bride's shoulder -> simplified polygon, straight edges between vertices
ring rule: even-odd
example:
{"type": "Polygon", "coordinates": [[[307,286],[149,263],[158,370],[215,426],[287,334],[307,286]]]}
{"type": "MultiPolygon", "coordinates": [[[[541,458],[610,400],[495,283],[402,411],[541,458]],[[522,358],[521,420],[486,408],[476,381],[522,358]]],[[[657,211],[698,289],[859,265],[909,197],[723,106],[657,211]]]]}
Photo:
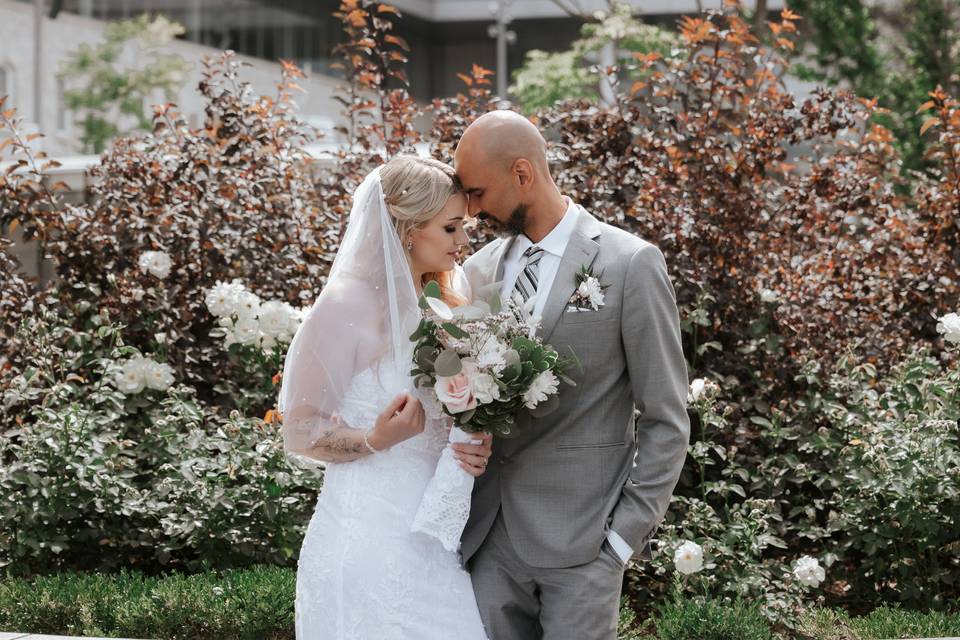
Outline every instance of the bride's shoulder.
{"type": "Polygon", "coordinates": [[[382,308],[375,288],[367,282],[360,278],[339,277],[330,282],[323,288],[317,301],[316,309],[326,316],[333,315],[339,317],[349,316],[360,319],[372,319],[378,316],[382,308]]]}

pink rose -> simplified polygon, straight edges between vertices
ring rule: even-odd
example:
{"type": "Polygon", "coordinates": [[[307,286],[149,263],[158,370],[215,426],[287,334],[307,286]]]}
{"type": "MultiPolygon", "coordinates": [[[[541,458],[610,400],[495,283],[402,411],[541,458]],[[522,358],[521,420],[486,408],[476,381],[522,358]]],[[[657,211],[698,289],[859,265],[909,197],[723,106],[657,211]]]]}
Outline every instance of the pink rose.
{"type": "Polygon", "coordinates": [[[461,372],[454,376],[448,377],[438,376],[434,389],[438,398],[451,413],[461,413],[473,409],[477,406],[477,402],[474,391],[474,380],[477,370],[476,365],[469,361],[463,361],[461,372]]]}

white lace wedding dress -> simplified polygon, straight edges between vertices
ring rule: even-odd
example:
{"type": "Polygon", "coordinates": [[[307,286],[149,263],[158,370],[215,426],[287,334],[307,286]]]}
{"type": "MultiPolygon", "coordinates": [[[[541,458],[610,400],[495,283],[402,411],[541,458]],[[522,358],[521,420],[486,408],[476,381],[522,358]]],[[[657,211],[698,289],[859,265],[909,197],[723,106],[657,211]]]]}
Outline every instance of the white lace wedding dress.
{"type": "MultiPolygon", "coordinates": [[[[301,640],[482,640],[486,639],[468,572],[461,569],[456,553],[445,550],[438,539],[411,531],[411,524],[449,436],[446,420],[428,418],[424,432],[382,452],[346,463],[327,463],[322,491],[306,533],[299,558],[296,589],[296,639],[301,640]]],[[[379,412],[400,392],[414,388],[409,374],[385,365],[378,370],[368,369],[356,374],[343,397],[340,414],[350,425],[373,425],[379,412]]]]}

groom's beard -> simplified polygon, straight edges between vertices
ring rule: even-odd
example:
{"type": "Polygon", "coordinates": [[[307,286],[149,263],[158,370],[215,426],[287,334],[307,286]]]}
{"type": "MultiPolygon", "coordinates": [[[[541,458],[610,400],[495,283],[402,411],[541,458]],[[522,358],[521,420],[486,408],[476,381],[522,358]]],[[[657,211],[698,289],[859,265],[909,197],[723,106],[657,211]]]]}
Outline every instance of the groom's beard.
{"type": "Polygon", "coordinates": [[[521,203],[515,208],[506,222],[502,222],[498,219],[486,212],[481,212],[478,216],[490,230],[499,236],[504,237],[514,236],[524,232],[526,220],[527,205],[521,203]]]}

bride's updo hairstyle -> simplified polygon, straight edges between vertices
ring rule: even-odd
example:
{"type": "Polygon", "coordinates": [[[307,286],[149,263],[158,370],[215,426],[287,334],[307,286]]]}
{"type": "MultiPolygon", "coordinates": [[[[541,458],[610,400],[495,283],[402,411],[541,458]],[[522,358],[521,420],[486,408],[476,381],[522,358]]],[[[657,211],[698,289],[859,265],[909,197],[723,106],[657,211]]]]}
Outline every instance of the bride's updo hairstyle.
{"type": "MultiPolygon", "coordinates": [[[[412,230],[423,226],[441,211],[451,197],[462,193],[453,168],[446,164],[431,158],[425,158],[413,155],[397,155],[380,169],[380,179],[385,201],[394,220],[398,235],[406,253],[406,236],[412,230]]],[[[444,301],[453,306],[466,303],[454,290],[452,284],[453,272],[424,273],[421,285],[435,279],[440,285],[444,301]]]]}

